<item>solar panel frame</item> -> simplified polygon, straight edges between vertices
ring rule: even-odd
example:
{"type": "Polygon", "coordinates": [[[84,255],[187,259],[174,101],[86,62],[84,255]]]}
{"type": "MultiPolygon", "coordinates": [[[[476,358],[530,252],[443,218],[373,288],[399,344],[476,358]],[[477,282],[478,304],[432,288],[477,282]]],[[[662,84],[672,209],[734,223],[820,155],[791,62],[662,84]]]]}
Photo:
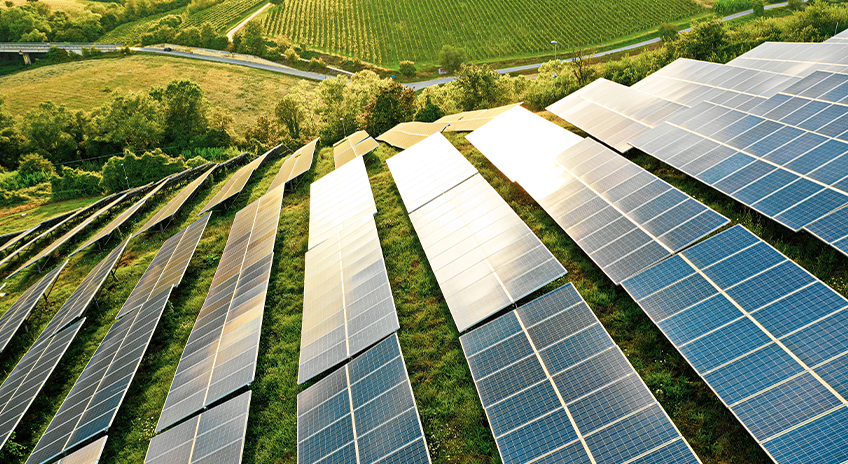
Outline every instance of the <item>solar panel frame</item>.
{"type": "Polygon", "coordinates": [[[320,139],[316,138],[296,151],[286,159],[268,189],[268,193],[279,186],[287,183],[302,175],[310,169],[313,162],[315,149],[319,140],[320,139]]]}
{"type": "Polygon", "coordinates": [[[446,116],[436,121],[437,123],[450,122],[450,125],[443,130],[443,132],[471,132],[481,127],[488,122],[503,113],[523,104],[521,103],[516,103],[485,110],[475,110],[446,116]]]}
{"type": "Polygon", "coordinates": [[[363,159],[355,159],[350,162],[312,183],[310,187],[310,220],[308,244],[309,249],[314,247],[333,234],[342,223],[361,216],[374,216],[377,211],[366,168],[363,159]]]}
{"type": "Polygon", "coordinates": [[[68,263],[68,259],[59,266],[48,273],[24,292],[0,318],[0,352],[4,351],[13,337],[24,323],[38,303],[42,296],[46,297],[59,275],[68,263]]]}
{"type": "Polygon", "coordinates": [[[449,125],[447,122],[442,123],[414,122],[403,122],[396,125],[396,126],[377,137],[376,140],[404,150],[409,148],[433,135],[440,132],[449,125]]]}
{"type": "Polygon", "coordinates": [[[364,131],[358,131],[342,140],[334,146],[334,163],[337,170],[346,164],[357,158],[361,158],[377,148],[380,145],[364,131]]]}
{"type": "Polygon", "coordinates": [[[196,179],[181,189],[179,193],[173,198],[162,208],[153,215],[133,236],[138,236],[156,225],[161,224],[166,220],[173,218],[185,203],[217,169],[220,165],[215,164],[196,179]]]}
{"type": "Polygon", "coordinates": [[[338,459],[365,464],[373,463],[385,459],[389,461],[427,464],[431,462],[426,441],[397,335],[393,334],[298,395],[298,463],[312,463],[325,459],[334,460],[338,459]]]}
{"type": "Polygon", "coordinates": [[[97,464],[99,461],[103,451],[104,450],[107,437],[105,436],[59,460],[56,464],[97,464]]]}
{"type": "Polygon", "coordinates": [[[638,459],[652,460],[664,456],[663,462],[699,463],[699,459],[573,285],[569,283],[460,337],[462,346],[502,459],[507,464],[530,462],[543,457],[558,462],[632,462],[638,459]],[[633,418],[642,421],[629,424],[633,418]]]}
{"type": "Polygon", "coordinates": [[[270,151],[258,157],[238,170],[204,207],[197,215],[201,215],[211,209],[215,208],[233,197],[240,194],[256,170],[260,168],[263,163],[267,159],[270,151]]]}

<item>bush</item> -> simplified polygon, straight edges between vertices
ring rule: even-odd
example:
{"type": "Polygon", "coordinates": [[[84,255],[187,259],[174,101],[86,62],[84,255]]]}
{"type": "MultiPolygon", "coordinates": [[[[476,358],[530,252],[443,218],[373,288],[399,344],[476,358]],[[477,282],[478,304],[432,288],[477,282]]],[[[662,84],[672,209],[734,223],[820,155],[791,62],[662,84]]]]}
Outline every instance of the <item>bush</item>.
{"type": "Polygon", "coordinates": [[[755,7],[755,0],[717,0],[713,5],[713,9],[716,14],[723,15],[727,15],[755,7]]]}
{"type": "Polygon", "coordinates": [[[442,68],[444,68],[448,73],[452,73],[458,70],[462,64],[466,62],[468,58],[467,54],[463,48],[455,47],[448,45],[444,45],[439,53],[439,62],[442,68]]]}
{"type": "Polygon", "coordinates": [[[141,186],[153,181],[159,180],[167,176],[184,170],[188,168],[184,160],[179,158],[172,158],[163,153],[159,148],[151,152],[146,152],[140,157],[130,152],[126,152],[123,157],[113,157],[108,160],[101,170],[101,189],[108,193],[112,193],[135,187],[141,186]]]}
{"type": "Polygon", "coordinates": [[[296,63],[300,61],[300,57],[299,55],[293,47],[289,47],[284,51],[285,59],[291,63],[296,63]]]}
{"type": "Polygon", "coordinates": [[[416,69],[414,61],[401,61],[400,63],[399,70],[400,74],[406,77],[413,77],[416,73],[416,69]]]}
{"type": "Polygon", "coordinates": [[[52,189],[51,196],[51,201],[57,201],[90,196],[100,195],[102,192],[100,185],[102,178],[100,174],[93,172],[70,168],[61,167],[59,171],[59,176],[52,177],[50,181],[52,189]]]}
{"type": "Polygon", "coordinates": [[[661,38],[663,42],[668,42],[676,39],[678,35],[678,29],[676,25],[669,23],[664,23],[659,26],[658,31],[661,38]]]}
{"type": "Polygon", "coordinates": [[[187,166],[190,168],[195,168],[203,165],[207,163],[207,160],[205,159],[201,156],[196,156],[186,161],[187,166]]]}
{"type": "Polygon", "coordinates": [[[802,0],[788,0],[788,6],[789,10],[794,11],[799,11],[803,9],[803,4],[802,0]]]}
{"type": "Polygon", "coordinates": [[[753,7],[754,13],[756,17],[760,17],[764,16],[765,12],[765,10],[764,5],[762,0],[754,0],[753,3],[753,7]]]}
{"type": "Polygon", "coordinates": [[[29,176],[37,174],[42,174],[48,177],[56,172],[54,166],[49,160],[38,154],[33,153],[25,155],[20,159],[18,169],[19,175],[25,176],[29,176]]]}
{"type": "Polygon", "coordinates": [[[323,70],[327,68],[326,64],[322,59],[313,57],[312,59],[311,57],[309,64],[309,68],[315,70],[323,70]]]}

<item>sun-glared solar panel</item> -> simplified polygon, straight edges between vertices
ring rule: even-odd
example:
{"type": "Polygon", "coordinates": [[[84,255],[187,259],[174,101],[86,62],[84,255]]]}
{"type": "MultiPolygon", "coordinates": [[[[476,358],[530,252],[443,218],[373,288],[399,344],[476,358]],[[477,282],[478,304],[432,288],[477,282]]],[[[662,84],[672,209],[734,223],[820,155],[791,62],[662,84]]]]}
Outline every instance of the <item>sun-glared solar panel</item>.
{"type": "Polygon", "coordinates": [[[120,318],[141,306],[153,295],[158,294],[162,289],[175,286],[179,284],[187,268],[212,213],[208,213],[164,242],[162,246],[129,296],[116,318],[120,318]]]}
{"type": "Polygon", "coordinates": [[[105,436],[59,460],[55,464],[95,464],[99,463],[106,441],[108,437],[105,436]]]}
{"type": "Polygon", "coordinates": [[[277,188],[249,205],[237,213],[226,245],[208,293],[188,340],[170,388],[156,430],[160,431],[195,413],[253,381],[266,296],[273,258],[273,252],[283,195],[283,188],[277,188]]]}
{"type": "Polygon", "coordinates": [[[11,277],[42,259],[51,255],[67,242],[93,222],[100,216],[130,197],[132,193],[125,193],[115,196],[114,200],[95,212],[90,216],[48,246],[7,277],[11,277]]]}
{"type": "Polygon", "coordinates": [[[224,463],[237,464],[241,462],[251,397],[252,392],[248,391],[200,414],[153,438],[150,444],[145,460],[145,464],[165,464],[224,463]]]}
{"type": "Polygon", "coordinates": [[[45,329],[39,336],[36,343],[54,335],[76,319],[82,316],[85,310],[93,300],[120,259],[128,243],[129,237],[121,243],[93,268],[82,282],[65,302],[48,324],[45,329]]]}
{"type": "Polygon", "coordinates": [[[0,353],[4,350],[13,337],[43,296],[47,294],[58,277],[67,264],[67,260],[48,273],[38,281],[27,289],[24,293],[0,318],[0,353]]]}
{"type": "Polygon", "coordinates": [[[335,233],[337,227],[349,220],[363,216],[373,216],[377,211],[364,161],[360,158],[352,161],[341,168],[337,169],[311,184],[309,236],[308,245],[310,249],[335,233]]]}
{"type": "Polygon", "coordinates": [[[270,152],[258,157],[238,170],[204,207],[199,215],[204,213],[209,210],[214,208],[231,198],[239,194],[244,188],[253,174],[262,164],[268,156],[270,152]]]}
{"type": "Polygon", "coordinates": [[[398,329],[399,325],[384,259],[375,222],[372,217],[364,217],[344,224],[335,238],[330,238],[307,252],[306,257],[302,335],[298,379],[298,383],[303,383],[354,356],[398,329]]]}
{"type": "Polygon", "coordinates": [[[441,134],[437,133],[412,147],[390,158],[387,162],[400,193],[407,211],[411,213],[449,189],[454,187],[477,173],[476,168],[457,152],[456,148],[441,134]]]}
{"type": "Polygon", "coordinates": [[[700,463],[696,455],[573,285],[570,283],[462,336],[460,340],[503,462],[509,464],[536,462],[565,463],[700,463]]]}
{"type": "Polygon", "coordinates": [[[459,331],[463,331],[566,273],[563,267],[513,210],[478,173],[409,215],[459,331]]]}
{"type": "Polygon", "coordinates": [[[107,225],[68,256],[72,256],[98,241],[107,237],[117,230],[127,221],[133,216],[146,204],[148,200],[160,191],[166,185],[167,177],[158,183],[154,188],[143,197],[116,217],[107,225]]]}
{"type": "Polygon", "coordinates": [[[848,460],[848,386],[845,374],[848,367],[848,301],[795,263],[741,226],[736,226],[624,281],[624,287],[776,463],[842,463],[848,460]]]}
{"type": "Polygon", "coordinates": [[[296,151],[286,159],[268,189],[268,193],[277,187],[286,183],[300,176],[310,169],[313,161],[315,149],[319,140],[317,138],[296,151]]]}
{"type": "Polygon", "coordinates": [[[444,129],[444,132],[469,132],[477,129],[503,113],[521,105],[521,103],[516,103],[486,110],[480,110],[472,111],[446,116],[436,121],[437,123],[450,122],[450,125],[444,129]]]}
{"type": "Polygon", "coordinates": [[[760,69],[797,77],[804,77],[817,70],[844,72],[848,71],[848,63],[845,59],[848,54],[848,44],[836,41],[823,43],[800,43],[768,42],[760,45],[729,62],[728,65],[752,69],[760,69]]]}
{"type": "Polygon", "coordinates": [[[620,152],[624,152],[631,147],[628,143],[631,139],[643,133],[677,113],[687,109],[684,105],[660,98],[605,79],[600,79],[549,106],[547,110],[574,125],[605,144],[620,152]]]}
{"type": "Polygon", "coordinates": [[[448,124],[447,122],[443,123],[439,123],[417,122],[413,121],[400,123],[388,131],[386,131],[375,139],[401,149],[407,149],[435,134],[441,132],[448,124]]]}
{"type": "Polygon", "coordinates": [[[848,29],[846,29],[827,40],[823,43],[843,43],[843,41],[848,40],[848,29]]]}
{"type": "Polygon", "coordinates": [[[212,168],[207,170],[196,179],[187,185],[173,198],[137,231],[134,235],[136,236],[159,224],[173,217],[185,203],[200,187],[206,180],[211,175],[216,171],[219,165],[213,165],[212,168]]]}
{"type": "Polygon", "coordinates": [[[345,139],[341,144],[334,146],[334,158],[335,168],[338,169],[344,165],[355,159],[360,158],[377,148],[379,145],[374,139],[367,135],[363,130],[345,139]],[[364,134],[367,137],[358,141],[360,134],[364,134]]]}
{"type": "Polygon", "coordinates": [[[60,361],[65,352],[77,334],[85,319],[82,319],[54,336],[36,342],[24,355],[0,387],[0,447],[4,446],[22,418],[60,361]]]}
{"type": "Polygon", "coordinates": [[[297,402],[298,444],[298,463],[343,463],[370,464],[378,462],[392,462],[412,464],[430,464],[430,458],[421,423],[397,336],[393,334],[389,337],[298,395],[297,402]]]}
{"type": "Polygon", "coordinates": [[[115,322],[76,382],[28,459],[28,464],[40,464],[73,450],[93,438],[105,432],[110,428],[155,330],[172,290],[168,288],[148,300],[139,310],[115,322]]]}

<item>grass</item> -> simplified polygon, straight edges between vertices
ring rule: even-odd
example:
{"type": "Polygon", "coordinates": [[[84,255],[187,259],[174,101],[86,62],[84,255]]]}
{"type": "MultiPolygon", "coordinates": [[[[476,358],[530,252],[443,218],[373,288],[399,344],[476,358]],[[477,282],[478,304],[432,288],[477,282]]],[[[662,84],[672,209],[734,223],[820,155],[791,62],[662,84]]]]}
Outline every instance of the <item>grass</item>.
{"type": "Polygon", "coordinates": [[[227,64],[167,56],[148,55],[144,54],[119,58],[72,62],[43,67],[6,76],[0,76],[0,93],[7,96],[3,109],[18,115],[37,108],[40,103],[47,101],[66,105],[69,109],[89,111],[104,104],[109,94],[116,91],[135,92],[145,92],[153,86],[164,86],[173,79],[188,79],[202,86],[212,104],[228,109],[239,125],[244,127],[254,123],[257,116],[265,113],[277,103],[300,79],[273,72],[227,64]]]}
{"type": "Polygon", "coordinates": [[[16,231],[29,229],[45,220],[62,213],[86,206],[98,200],[98,197],[92,197],[69,200],[37,206],[30,204],[0,209],[0,235],[16,231]]]}
{"type": "Polygon", "coordinates": [[[620,37],[655,28],[664,22],[677,20],[704,12],[703,8],[691,0],[628,0],[624,1],[602,0],[526,0],[522,2],[468,0],[461,2],[449,2],[442,0],[425,0],[400,4],[385,0],[365,0],[357,2],[306,0],[292,0],[270,9],[263,20],[267,34],[287,37],[294,42],[337,54],[356,57],[379,64],[395,64],[402,60],[411,60],[421,63],[434,63],[443,44],[465,47],[472,60],[479,61],[551,52],[551,40],[557,40],[562,49],[607,42],[620,37]]]}
{"type": "MultiPolygon", "coordinates": [[[[375,217],[400,322],[400,342],[434,464],[501,462],[459,343],[457,330],[384,160],[397,152],[383,145],[367,158],[368,172],[379,213],[375,217]]],[[[569,274],[525,299],[530,300],[566,283],[573,282],[705,463],[757,463],[769,461],[757,444],[626,293],[607,279],[603,273],[521,188],[510,182],[458,133],[447,136],[460,149],[568,270],[569,274]]],[[[305,387],[296,384],[301,324],[304,267],[309,217],[309,183],[334,170],[330,148],[320,150],[314,167],[284,199],[266,305],[244,457],[244,463],[296,463],[296,397],[305,387]]],[[[212,279],[236,211],[264,193],[283,161],[278,159],[260,168],[229,211],[214,213],[180,287],[176,288],[109,435],[103,462],[142,463],[181,354],[212,279]]],[[[10,456],[8,445],[3,452],[9,463],[23,462],[110,326],[113,318],[165,239],[194,220],[198,212],[234,171],[217,175],[216,183],[198,192],[164,235],[149,233],[132,241],[117,271],[117,281],[110,279],[98,299],[99,306],[89,308],[85,324],[60,365],[16,431],[14,442],[22,447],[21,456],[10,456]]],[[[848,288],[844,283],[848,260],[807,234],[795,234],[648,156],[635,154],[630,159],[762,237],[824,281],[845,294],[848,288]]],[[[0,371],[7,374],[76,285],[108,251],[97,252],[95,247],[74,257],[57,284],[48,304],[37,307],[29,323],[29,333],[19,333],[0,357],[0,371]]],[[[0,310],[4,310],[39,276],[30,271],[12,280],[7,290],[11,295],[0,299],[0,310]]],[[[153,206],[132,221],[137,227],[177,192],[172,190],[154,198],[153,206]]],[[[542,115],[567,126],[548,112],[542,115]]]]}

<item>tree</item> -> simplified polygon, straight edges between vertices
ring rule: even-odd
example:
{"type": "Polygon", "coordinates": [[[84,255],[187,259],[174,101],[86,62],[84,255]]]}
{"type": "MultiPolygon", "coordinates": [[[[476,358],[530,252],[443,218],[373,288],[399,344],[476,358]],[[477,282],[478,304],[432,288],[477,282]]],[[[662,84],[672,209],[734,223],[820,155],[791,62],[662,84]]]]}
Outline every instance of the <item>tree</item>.
{"type": "Polygon", "coordinates": [[[126,146],[133,149],[148,149],[160,144],[164,140],[165,130],[162,104],[148,94],[138,93],[114,93],[109,103],[99,111],[95,118],[95,122],[99,133],[96,138],[100,141],[115,145],[116,150],[126,146]]]}
{"type": "Polygon", "coordinates": [[[593,53],[585,50],[578,50],[573,59],[570,66],[572,73],[580,87],[587,85],[595,79],[595,68],[591,65],[590,60],[593,53]]]}
{"type": "Polygon", "coordinates": [[[181,158],[170,158],[158,148],[152,151],[143,153],[140,157],[126,149],[122,157],[114,156],[105,163],[101,171],[102,179],[100,183],[102,189],[108,193],[118,192],[126,189],[128,183],[130,187],[141,186],[153,181],[159,180],[167,176],[188,169],[185,161],[181,158]]]}
{"type": "Polygon", "coordinates": [[[16,125],[16,121],[14,117],[3,109],[5,97],[0,94],[0,153],[3,153],[0,157],[0,166],[7,169],[14,169],[17,165],[22,146],[26,142],[16,125]]]}
{"type": "Polygon", "coordinates": [[[209,104],[205,97],[205,93],[200,86],[189,80],[183,79],[171,81],[164,90],[155,88],[151,89],[150,93],[151,97],[160,101],[164,108],[164,124],[168,138],[179,145],[185,145],[192,140],[206,133],[208,129],[208,122],[209,104]]]}
{"type": "Polygon", "coordinates": [[[423,107],[419,109],[415,116],[415,121],[428,122],[433,122],[444,116],[444,111],[438,106],[432,102],[430,95],[425,96],[426,101],[423,107]]]}
{"type": "Polygon", "coordinates": [[[788,6],[789,10],[794,11],[799,11],[803,9],[803,4],[802,0],[788,0],[788,6]]]}
{"type": "Polygon", "coordinates": [[[453,83],[459,90],[459,103],[464,111],[489,108],[507,103],[504,98],[509,98],[508,91],[508,77],[502,75],[487,65],[480,66],[470,65],[463,65],[453,83]]]}
{"type": "Polygon", "coordinates": [[[705,61],[717,60],[716,49],[723,45],[726,35],[723,22],[719,19],[713,20],[705,21],[694,23],[690,31],[681,33],[679,39],[669,44],[675,55],[674,56],[705,61]]]}
{"type": "Polygon", "coordinates": [[[448,73],[452,73],[458,70],[462,64],[466,62],[468,58],[464,49],[445,44],[439,52],[439,62],[442,68],[444,68],[448,73]]]}
{"type": "Polygon", "coordinates": [[[372,97],[370,103],[363,108],[366,131],[372,134],[382,134],[401,122],[410,120],[415,112],[415,91],[393,80],[385,80],[379,86],[376,92],[372,97]]]}
{"type": "Polygon", "coordinates": [[[297,101],[293,95],[288,94],[279,101],[275,108],[275,114],[280,125],[286,129],[289,136],[294,140],[299,140],[301,137],[301,121],[308,117],[305,110],[301,104],[297,101]]]}
{"type": "Polygon", "coordinates": [[[676,25],[669,23],[664,23],[659,26],[658,31],[661,38],[663,42],[669,42],[677,39],[678,35],[678,29],[676,25]]]}
{"type": "Polygon", "coordinates": [[[416,73],[416,69],[414,61],[401,61],[399,67],[399,71],[403,76],[408,77],[413,77],[416,73]]]}
{"type": "Polygon", "coordinates": [[[22,156],[18,166],[18,173],[22,176],[31,176],[37,174],[43,174],[50,175],[55,174],[55,169],[53,164],[47,159],[40,155],[33,153],[22,156]]]}
{"type": "Polygon", "coordinates": [[[765,12],[765,10],[764,5],[762,0],[752,0],[753,6],[753,10],[756,17],[760,17],[764,16],[765,12]]]}
{"type": "Polygon", "coordinates": [[[201,29],[191,26],[181,29],[174,39],[174,42],[181,45],[196,47],[202,47],[204,44],[201,29]]]}
{"type": "Polygon", "coordinates": [[[40,104],[38,109],[29,112],[24,116],[21,131],[28,141],[25,147],[26,151],[40,154],[51,160],[53,164],[78,159],[78,147],[84,140],[84,132],[79,124],[85,122],[81,114],[76,114],[70,111],[64,106],[58,106],[49,101],[40,104]]]}
{"type": "Polygon", "coordinates": [[[251,21],[245,26],[241,32],[241,40],[237,52],[259,56],[265,56],[267,50],[267,46],[264,37],[264,32],[260,23],[256,21],[251,21]]]}

